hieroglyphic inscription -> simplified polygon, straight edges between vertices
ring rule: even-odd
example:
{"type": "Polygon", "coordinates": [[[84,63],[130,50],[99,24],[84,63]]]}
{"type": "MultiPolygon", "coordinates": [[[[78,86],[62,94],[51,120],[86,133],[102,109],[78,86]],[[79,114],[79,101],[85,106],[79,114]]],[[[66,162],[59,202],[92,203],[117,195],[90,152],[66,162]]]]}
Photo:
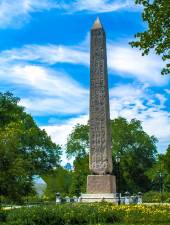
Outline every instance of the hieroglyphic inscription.
{"type": "Polygon", "coordinates": [[[111,146],[110,123],[109,103],[108,86],[107,70],[106,47],[106,42],[105,33],[102,27],[98,29],[91,30],[91,47],[90,70],[90,164],[89,162],[91,172],[94,174],[106,174],[112,172],[112,161],[111,146]]]}

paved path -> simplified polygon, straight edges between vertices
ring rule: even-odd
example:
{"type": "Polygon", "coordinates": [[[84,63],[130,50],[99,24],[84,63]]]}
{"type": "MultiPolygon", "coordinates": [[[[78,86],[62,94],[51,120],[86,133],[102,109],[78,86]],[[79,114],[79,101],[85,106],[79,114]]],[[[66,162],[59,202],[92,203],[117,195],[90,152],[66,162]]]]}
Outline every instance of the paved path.
{"type": "MultiPolygon", "coordinates": [[[[35,203],[34,205],[30,205],[16,206],[18,205],[14,206],[16,205],[12,206],[3,207],[4,210],[8,210],[16,208],[27,207],[37,206],[36,205],[35,203]]],[[[151,206],[156,205],[160,206],[161,205],[165,206],[164,205],[170,206],[170,203],[142,203],[142,205],[151,206]]]]}

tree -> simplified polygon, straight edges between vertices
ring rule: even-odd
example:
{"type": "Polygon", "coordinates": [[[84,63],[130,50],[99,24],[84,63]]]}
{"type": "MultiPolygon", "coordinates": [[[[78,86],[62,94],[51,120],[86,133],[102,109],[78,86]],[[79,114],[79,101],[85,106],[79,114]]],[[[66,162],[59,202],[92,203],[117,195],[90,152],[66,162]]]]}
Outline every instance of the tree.
{"type": "Polygon", "coordinates": [[[0,168],[0,194],[15,201],[17,199],[22,196],[27,194],[31,191],[32,187],[32,176],[37,174],[38,175],[44,174],[46,172],[59,165],[60,159],[61,149],[59,145],[57,145],[51,141],[51,139],[44,130],[41,130],[36,124],[30,115],[25,112],[23,107],[18,105],[19,99],[15,97],[10,93],[0,93],[0,168]]]}
{"type": "Polygon", "coordinates": [[[153,165],[146,173],[151,182],[152,188],[152,190],[156,191],[160,191],[162,188],[165,191],[169,191],[170,189],[170,174],[167,169],[165,161],[166,155],[160,154],[159,153],[156,159],[156,160],[153,165]]]}
{"type": "Polygon", "coordinates": [[[150,180],[152,184],[152,190],[156,191],[160,191],[160,189],[163,189],[165,191],[170,191],[170,146],[169,146],[165,154],[158,154],[156,160],[153,165],[146,173],[146,174],[150,180]]]}
{"type": "Polygon", "coordinates": [[[80,157],[81,156],[77,156],[74,161],[74,171],[72,173],[72,181],[69,192],[70,192],[70,195],[74,195],[79,196],[81,192],[82,193],[85,193],[86,191],[86,184],[87,176],[90,172],[89,171],[89,157],[87,153],[86,154],[80,157]]]}
{"type": "Polygon", "coordinates": [[[89,127],[90,126],[86,125],[77,124],[73,129],[72,133],[69,136],[67,140],[66,148],[66,152],[69,158],[70,156],[81,157],[86,156],[89,150],[89,127]]]}
{"type": "Polygon", "coordinates": [[[162,156],[163,165],[164,171],[165,176],[164,177],[164,181],[163,179],[165,190],[170,191],[170,145],[169,145],[165,154],[165,155],[162,156]]]}
{"type": "MultiPolygon", "coordinates": [[[[120,167],[121,178],[120,189],[123,192],[127,190],[134,192],[141,191],[145,191],[149,190],[150,186],[150,181],[145,173],[149,169],[150,169],[155,161],[155,157],[157,152],[155,142],[156,144],[156,138],[147,134],[147,133],[143,131],[140,121],[134,119],[129,122],[125,119],[121,117],[112,121],[111,120],[112,134],[112,146],[113,159],[115,158],[116,154],[120,154],[121,158],[120,167]]],[[[67,149],[66,151],[69,156],[74,155],[76,163],[81,157],[81,160],[86,158],[86,164],[82,164],[77,170],[75,167],[75,173],[77,173],[77,181],[84,179],[85,175],[89,174],[89,171],[84,168],[88,168],[88,158],[87,154],[89,150],[89,125],[77,125],[69,136],[67,143],[67,149]]],[[[113,161],[114,172],[116,176],[116,163],[114,159],[113,161]]],[[[86,184],[85,180],[82,184],[86,184]]]]}
{"type": "Polygon", "coordinates": [[[72,182],[72,171],[68,171],[63,168],[61,166],[53,170],[51,170],[44,175],[43,174],[43,178],[47,184],[47,188],[45,194],[47,197],[54,200],[55,198],[56,193],[59,192],[64,196],[69,195],[70,189],[72,182]]]}
{"type": "MultiPolygon", "coordinates": [[[[153,136],[149,136],[146,132],[143,131],[140,120],[133,119],[129,122],[125,119],[120,117],[112,121],[112,142],[113,158],[115,158],[115,155],[118,154],[121,156],[120,167],[120,176],[121,178],[120,187],[123,192],[127,190],[127,189],[132,192],[136,192],[140,191],[145,192],[151,188],[150,181],[145,174],[148,169],[152,167],[152,166],[155,161],[156,153],[157,153],[156,146],[157,139],[153,136]]],[[[115,170],[116,172],[116,164],[113,160],[115,170]]]]}
{"type": "Polygon", "coordinates": [[[85,192],[86,188],[86,179],[89,172],[88,160],[89,160],[88,156],[89,148],[89,127],[90,126],[86,125],[77,124],[73,129],[72,133],[69,136],[67,140],[66,149],[67,156],[70,157],[74,156],[75,157],[74,164],[74,168],[72,182],[70,189],[70,194],[73,195],[79,196],[81,192],[82,193],[85,192]]]}
{"type": "MultiPolygon", "coordinates": [[[[147,22],[148,27],[146,28],[148,29],[143,32],[138,32],[135,36],[138,40],[130,43],[132,47],[137,47],[141,50],[143,51],[142,55],[147,55],[151,49],[154,49],[157,55],[161,55],[163,60],[165,61],[169,61],[170,59],[170,1],[168,0],[135,0],[136,4],[141,4],[143,7],[143,11],[142,15],[143,21],[147,22]]],[[[170,73],[170,63],[167,63],[165,68],[163,68],[161,73],[165,75],[166,74],[170,73]]]]}
{"type": "Polygon", "coordinates": [[[163,162],[164,160],[165,167],[168,173],[170,174],[170,145],[169,145],[166,152],[165,156],[163,158],[163,162]]]}
{"type": "Polygon", "coordinates": [[[22,153],[17,150],[21,148],[20,139],[20,133],[21,131],[19,125],[14,123],[15,124],[11,124],[2,131],[0,131],[0,193],[4,196],[11,200],[15,201],[20,200],[21,196],[23,196],[32,191],[32,179],[31,175],[32,175],[31,170],[29,170],[31,166],[31,162],[24,157],[22,153]]]}

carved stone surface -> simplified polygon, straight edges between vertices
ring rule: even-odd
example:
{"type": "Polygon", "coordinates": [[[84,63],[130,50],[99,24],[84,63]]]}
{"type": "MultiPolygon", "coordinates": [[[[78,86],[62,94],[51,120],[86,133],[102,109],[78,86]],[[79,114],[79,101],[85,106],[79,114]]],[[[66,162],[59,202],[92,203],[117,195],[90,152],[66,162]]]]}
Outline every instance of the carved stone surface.
{"type": "Polygon", "coordinates": [[[116,191],[116,183],[115,176],[109,175],[89,175],[87,178],[87,193],[90,194],[107,193],[115,193],[116,191]]]}
{"type": "Polygon", "coordinates": [[[105,32],[98,18],[94,24],[93,28],[91,30],[91,39],[90,62],[90,158],[89,167],[92,174],[100,175],[107,174],[112,174],[112,158],[111,145],[110,118],[109,105],[108,82],[107,66],[106,45],[106,41],[105,32]]]}

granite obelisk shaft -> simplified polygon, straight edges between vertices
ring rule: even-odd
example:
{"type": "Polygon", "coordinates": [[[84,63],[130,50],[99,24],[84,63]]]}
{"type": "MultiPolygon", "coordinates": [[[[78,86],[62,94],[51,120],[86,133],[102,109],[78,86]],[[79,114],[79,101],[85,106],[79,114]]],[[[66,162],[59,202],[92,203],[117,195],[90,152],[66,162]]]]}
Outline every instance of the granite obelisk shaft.
{"type": "Polygon", "coordinates": [[[97,175],[103,175],[112,173],[112,162],[111,141],[110,118],[109,102],[108,85],[107,63],[106,48],[106,39],[105,32],[103,28],[99,19],[97,18],[91,30],[91,38],[90,61],[90,158],[89,167],[92,174],[97,175]]]}

